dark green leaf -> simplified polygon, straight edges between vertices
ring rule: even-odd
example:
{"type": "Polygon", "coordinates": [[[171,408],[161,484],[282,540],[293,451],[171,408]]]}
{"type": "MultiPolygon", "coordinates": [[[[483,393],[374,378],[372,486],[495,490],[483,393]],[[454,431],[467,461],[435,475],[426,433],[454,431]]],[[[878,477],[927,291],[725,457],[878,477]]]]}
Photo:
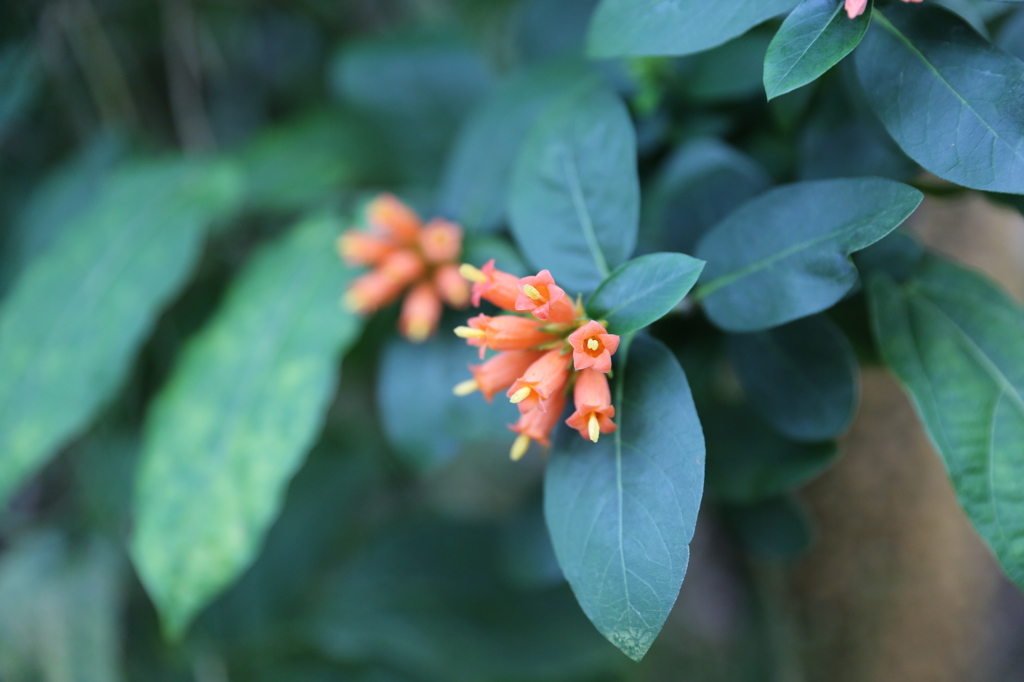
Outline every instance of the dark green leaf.
{"type": "Polygon", "coordinates": [[[760,98],[763,86],[763,67],[767,51],[772,38],[772,32],[764,30],[754,30],[713,49],[676,60],[677,69],[681,72],[679,89],[698,103],[712,103],[733,102],[752,97],[760,98]]]}
{"type": "Polygon", "coordinates": [[[769,100],[802,86],[818,78],[853,50],[863,38],[871,19],[871,7],[858,17],[853,19],[848,18],[843,8],[843,3],[832,0],[804,0],[785,20],[768,49],[764,64],[764,84],[769,100]]]}
{"type": "Polygon", "coordinates": [[[704,470],[704,442],[686,378],[672,354],[657,341],[641,337],[632,342],[627,365],[617,370],[614,401],[619,429],[594,444],[564,426],[558,432],[545,475],[545,513],[558,561],[585,613],[604,636],[635,661],[642,658],[656,637],[674,603],[687,568],[689,549],[702,494],[704,470]]]}
{"type": "Polygon", "coordinates": [[[133,557],[141,579],[159,609],[166,633],[179,637],[199,609],[230,583],[255,559],[265,532],[278,513],[284,489],[314,440],[336,383],[338,355],[355,339],[362,325],[357,317],[339,308],[338,301],[350,274],[337,260],[332,241],[346,225],[331,217],[316,217],[303,222],[282,240],[263,249],[237,281],[214,320],[190,343],[167,386],[156,399],[147,419],[136,491],[133,557]]]}
{"type": "Polygon", "coordinates": [[[35,53],[28,43],[6,45],[0,51],[0,140],[1,142],[9,127],[32,103],[40,90],[42,71],[35,53]]]}
{"type": "Polygon", "coordinates": [[[883,274],[870,278],[868,291],[874,334],[884,360],[894,370],[911,395],[931,439],[944,460],[961,503],[978,532],[992,548],[1010,579],[1024,588],[1024,495],[1019,481],[1024,462],[1024,368],[1024,309],[981,275],[930,256],[923,260],[914,277],[901,286],[883,274]]]}
{"type": "Polygon", "coordinates": [[[586,303],[587,314],[592,318],[606,321],[610,333],[621,335],[641,329],[666,315],[684,298],[696,282],[705,264],[699,260],[679,253],[654,253],[631,260],[618,267],[600,286],[586,303]]]}
{"type": "Polygon", "coordinates": [[[168,162],[124,166],[104,184],[93,207],[64,228],[58,241],[26,269],[0,307],[0,502],[28,477],[61,445],[83,428],[122,382],[134,356],[164,304],[181,288],[195,261],[207,226],[237,204],[240,183],[231,168],[199,163],[168,162]]]}
{"type": "Polygon", "coordinates": [[[1019,59],[1024,60],[1024,8],[1016,11],[1005,21],[1000,30],[997,37],[997,44],[1005,51],[1019,59]]]}
{"type": "Polygon", "coordinates": [[[871,105],[894,139],[909,156],[939,177],[971,188],[1020,194],[1024,193],[1024,63],[989,43],[958,17],[936,6],[913,7],[897,4],[886,8],[885,16],[875,10],[873,24],[856,55],[857,72],[871,105]]]}
{"type": "Polygon", "coordinates": [[[609,57],[629,55],[685,55],[714,47],[740,35],[761,22],[792,9],[800,0],[718,0],[711,2],[704,0],[602,0],[595,13],[588,36],[588,54],[593,57],[609,57]]]}
{"type": "Polygon", "coordinates": [[[587,78],[592,72],[584,63],[572,60],[544,64],[510,77],[467,120],[460,133],[448,161],[440,191],[439,204],[440,212],[460,222],[467,230],[492,231],[499,228],[505,219],[507,195],[516,157],[533,123],[550,105],[581,79],[587,78]]]}
{"type": "Polygon", "coordinates": [[[531,60],[550,58],[568,54],[581,55],[590,19],[599,0],[531,0],[520,4],[517,19],[517,43],[524,57],[531,60]]]}
{"type": "Polygon", "coordinates": [[[702,278],[705,283],[695,291],[709,317],[718,326],[729,331],[758,331],[819,312],[841,299],[857,283],[857,273],[848,255],[877,241],[901,224],[920,203],[923,194],[909,186],[878,178],[853,178],[799,183],[777,188],[743,205],[710,231],[698,245],[696,255],[707,262],[702,278]]]}
{"type": "Polygon", "coordinates": [[[644,198],[641,242],[655,250],[667,250],[691,253],[702,236],[737,206],[760,194],[771,186],[771,179],[755,161],[716,138],[699,138],[688,143],[673,154],[659,173],[644,198]]]}
{"type": "Polygon", "coordinates": [[[856,410],[858,369],[853,350],[841,330],[824,316],[816,315],[765,331],[729,336],[729,350],[739,379],[753,408],[771,425],[784,435],[798,441],[821,441],[835,438],[847,428],[856,410]]]}
{"type": "Polygon", "coordinates": [[[773,560],[792,560],[805,553],[813,541],[813,533],[807,513],[793,496],[783,496],[750,505],[728,506],[723,509],[726,522],[732,529],[739,543],[745,551],[762,558],[773,560]]]}
{"type": "Polygon", "coordinates": [[[760,420],[747,405],[741,404],[701,412],[701,421],[704,426],[707,440],[707,487],[717,500],[735,504],[750,504],[763,501],[789,492],[805,484],[823,472],[837,457],[837,449],[834,443],[798,443],[782,437],[760,420]]]}
{"type": "Polygon", "coordinates": [[[451,333],[451,328],[443,328],[427,343],[413,344],[401,339],[394,340],[385,349],[378,377],[377,393],[382,424],[391,444],[408,464],[417,470],[424,471],[438,468],[463,451],[498,441],[505,443],[512,435],[506,425],[516,422],[518,410],[501,395],[497,396],[493,404],[488,404],[480,393],[462,397],[452,395],[454,385],[472,377],[466,366],[478,360],[477,351],[451,333]]]}
{"type": "Polygon", "coordinates": [[[524,255],[537,269],[550,269],[557,282],[569,291],[584,293],[594,290],[616,267],[630,256],[636,244],[639,210],[639,183],[637,174],[635,131],[623,101],[595,78],[581,85],[552,106],[535,125],[521,151],[514,171],[509,206],[513,233],[524,255]]]}

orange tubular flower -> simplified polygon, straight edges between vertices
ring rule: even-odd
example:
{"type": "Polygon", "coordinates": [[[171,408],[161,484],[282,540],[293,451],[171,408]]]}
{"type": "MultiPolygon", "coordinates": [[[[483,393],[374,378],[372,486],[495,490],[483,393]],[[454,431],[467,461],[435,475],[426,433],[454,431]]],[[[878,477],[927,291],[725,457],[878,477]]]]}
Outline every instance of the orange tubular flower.
{"type": "Polygon", "coordinates": [[[576,319],[576,310],[571,300],[561,288],[557,286],[548,270],[542,270],[538,275],[521,278],[516,285],[520,293],[515,300],[515,310],[522,312],[530,312],[539,319],[555,324],[562,323],[570,323],[576,319]]]}
{"type": "Polygon", "coordinates": [[[383,194],[376,198],[368,204],[366,211],[368,221],[374,229],[403,246],[411,246],[417,244],[421,223],[419,217],[407,206],[391,194],[383,194]]]}
{"type": "Polygon", "coordinates": [[[448,264],[440,267],[434,272],[434,284],[442,299],[449,305],[455,308],[463,308],[469,303],[470,295],[470,286],[460,273],[458,267],[453,264],[448,264]]]}
{"type": "Polygon", "coordinates": [[[578,430],[581,436],[597,443],[601,433],[613,433],[617,428],[612,419],[615,415],[615,409],[612,405],[610,391],[606,374],[592,369],[584,369],[579,372],[574,390],[574,399],[576,410],[566,421],[566,425],[578,430]]]}
{"type": "Polygon", "coordinates": [[[501,351],[526,350],[558,339],[558,337],[540,330],[543,322],[533,319],[511,316],[501,316],[493,317],[481,314],[468,320],[468,325],[455,328],[456,335],[467,340],[469,345],[480,348],[480,357],[483,358],[486,349],[501,351]]]}
{"type": "Polygon", "coordinates": [[[460,274],[472,283],[472,302],[474,306],[479,307],[481,299],[487,300],[498,307],[508,311],[516,311],[515,303],[520,294],[519,287],[519,277],[501,271],[496,268],[493,258],[480,269],[467,264],[460,266],[460,274]]]}
{"type": "Polygon", "coordinates": [[[345,305],[354,312],[361,314],[368,314],[388,304],[400,295],[405,285],[379,270],[374,270],[363,275],[354,280],[345,294],[345,305]]]}
{"type": "Polygon", "coordinates": [[[405,250],[392,253],[381,263],[378,270],[381,274],[390,278],[403,288],[419,278],[424,274],[426,268],[421,259],[412,251],[405,250]]]}
{"type": "MultiPolygon", "coordinates": [[[[855,18],[863,13],[866,9],[869,0],[845,0],[845,9],[850,19],[855,18]]],[[[916,3],[922,2],[922,0],[902,0],[903,2],[916,3]]]]}
{"type": "Polygon", "coordinates": [[[512,351],[498,354],[489,360],[479,365],[471,365],[469,368],[475,379],[468,380],[457,385],[454,390],[454,394],[462,396],[480,390],[486,400],[491,403],[496,392],[507,390],[518,377],[522,376],[532,364],[544,355],[544,351],[512,351]]]}
{"type": "Polygon", "coordinates": [[[354,266],[370,266],[378,264],[388,256],[394,249],[393,245],[387,240],[379,236],[355,229],[351,229],[339,237],[336,243],[339,256],[348,264],[354,266]]]}
{"type": "Polygon", "coordinates": [[[422,282],[412,289],[403,302],[399,323],[402,333],[412,342],[419,343],[427,339],[435,330],[442,313],[442,303],[432,284],[428,282],[422,282]]]}
{"type": "Polygon", "coordinates": [[[419,242],[421,250],[428,262],[435,264],[448,263],[456,260],[461,253],[463,233],[461,229],[455,224],[443,219],[433,219],[420,231],[419,242]]]}
{"type": "Polygon", "coordinates": [[[518,405],[520,412],[524,414],[537,409],[546,409],[542,401],[547,401],[562,389],[569,377],[569,359],[559,348],[547,352],[530,366],[524,374],[513,383],[506,394],[512,403],[518,405]]]}
{"type": "Polygon", "coordinates": [[[513,461],[517,461],[522,458],[529,446],[531,441],[536,440],[544,446],[549,446],[549,434],[560,419],[566,402],[565,394],[560,391],[552,395],[540,409],[536,409],[521,415],[517,423],[508,427],[513,431],[519,434],[510,450],[510,456],[513,461]]]}
{"type": "Polygon", "coordinates": [[[598,322],[591,320],[568,336],[568,340],[573,349],[573,359],[575,370],[581,370],[591,368],[599,372],[607,372],[611,370],[611,356],[618,348],[620,339],[617,335],[609,334],[605,328],[598,322]]]}

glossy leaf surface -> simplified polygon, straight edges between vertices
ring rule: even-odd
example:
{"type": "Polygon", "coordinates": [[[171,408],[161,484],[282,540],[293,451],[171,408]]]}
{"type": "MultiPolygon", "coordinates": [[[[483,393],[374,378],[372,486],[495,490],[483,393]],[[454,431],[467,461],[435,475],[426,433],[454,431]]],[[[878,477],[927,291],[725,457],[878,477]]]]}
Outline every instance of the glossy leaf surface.
{"type": "Polygon", "coordinates": [[[577,432],[564,428],[559,431],[545,475],[545,514],[558,561],[585,613],[604,636],[634,660],[642,658],[656,637],[675,601],[689,561],[689,548],[702,495],[704,471],[704,440],[686,379],[674,356],[657,341],[640,337],[633,341],[626,366],[617,370],[614,402],[619,429],[595,444],[581,438],[577,432]]]}

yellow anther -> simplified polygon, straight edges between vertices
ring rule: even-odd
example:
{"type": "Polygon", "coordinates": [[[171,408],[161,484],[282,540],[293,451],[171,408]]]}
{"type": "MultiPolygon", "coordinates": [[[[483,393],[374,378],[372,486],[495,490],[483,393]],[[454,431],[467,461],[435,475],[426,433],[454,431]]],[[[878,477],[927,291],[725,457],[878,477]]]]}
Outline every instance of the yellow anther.
{"type": "Polygon", "coordinates": [[[598,350],[599,346],[599,342],[595,339],[592,338],[587,341],[586,345],[589,350],[594,351],[598,350]]]}
{"type": "Polygon", "coordinates": [[[432,326],[429,321],[421,320],[413,320],[408,323],[406,330],[406,335],[408,339],[414,343],[420,343],[424,341],[430,336],[432,326]]]}
{"type": "Polygon", "coordinates": [[[598,418],[596,413],[592,413],[589,418],[588,423],[588,428],[589,436],[593,443],[597,443],[600,435],[600,427],[598,418]]]}
{"type": "Polygon", "coordinates": [[[479,269],[469,264],[462,264],[459,268],[459,273],[467,280],[477,283],[485,283],[487,279],[486,275],[479,269]]]}
{"type": "Polygon", "coordinates": [[[465,326],[457,326],[454,331],[455,335],[461,338],[465,339],[486,338],[486,331],[475,329],[465,326]]]}
{"type": "Polygon", "coordinates": [[[544,298],[537,288],[531,285],[527,284],[522,287],[522,292],[532,300],[536,302],[540,302],[544,301],[544,298]]]}
{"type": "Polygon", "coordinates": [[[530,445],[531,439],[524,434],[520,434],[515,440],[510,451],[510,457],[512,461],[519,461],[525,454],[530,445]]]}
{"type": "Polygon", "coordinates": [[[516,391],[510,398],[510,402],[513,404],[517,404],[522,401],[526,399],[532,393],[532,388],[528,387],[523,387],[516,391]]]}
{"type": "Polygon", "coordinates": [[[462,397],[471,394],[479,389],[479,385],[475,379],[471,379],[459,383],[453,387],[453,391],[454,395],[462,397]]]}

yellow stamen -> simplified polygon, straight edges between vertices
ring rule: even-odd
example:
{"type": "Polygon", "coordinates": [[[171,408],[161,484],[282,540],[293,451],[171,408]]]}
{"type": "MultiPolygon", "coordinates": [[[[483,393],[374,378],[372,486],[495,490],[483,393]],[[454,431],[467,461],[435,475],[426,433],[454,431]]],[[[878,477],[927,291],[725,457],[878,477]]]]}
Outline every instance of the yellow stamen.
{"type": "Polygon", "coordinates": [[[479,269],[469,264],[462,264],[459,268],[459,272],[466,280],[477,283],[485,283],[487,279],[486,275],[479,269]]]}
{"type": "Polygon", "coordinates": [[[430,335],[432,326],[428,321],[422,320],[413,320],[408,323],[406,330],[406,337],[414,343],[420,343],[426,340],[430,335]]]}
{"type": "Polygon", "coordinates": [[[486,331],[475,329],[465,326],[457,326],[454,331],[455,335],[463,339],[486,338],[486,331]]]}
{"type": "Polygon", "coordinates": [[[594,351],[598,350],[599,344],[596,339],[591,338],[587,341],[586,345],[589,350],[594,351]]]}
{"type": "Polygon", "coordinates": [[[528,387],[523,387],[514,393],[510,398],[510,402],[513,404],[517,404],[522,401],[526,399],[532,393],[532,388],[528,387]]]}
{"type": "Polygon", "coordinates": [[[597,443],[600,435],[600,427],[598,418],[596,413],[592,413],[589,418],[588,423],[588,428],[589,436],[592,442],[597,443]]]}
{"type": "Polygon", "coordinates": [[[540,292],[534,286],[527,284],[522,287],[522,292],[532,300],[536,302],[540,302],[544,301],[544,298],[540,292]]]}
{"type": "Polygon", "coordinates": [[[524,434],[520,434],[514,442],[510,451],[510,457],[512,461],[519,461],[524,455],[529,447],[531,440],[529,437],[524,434]]]}
{"type": "Polygon", "coordinates": [[[480,388],[475,378],[461,382],[453,387],[453,394],[460,397],[472,394],[480,388]]]}

